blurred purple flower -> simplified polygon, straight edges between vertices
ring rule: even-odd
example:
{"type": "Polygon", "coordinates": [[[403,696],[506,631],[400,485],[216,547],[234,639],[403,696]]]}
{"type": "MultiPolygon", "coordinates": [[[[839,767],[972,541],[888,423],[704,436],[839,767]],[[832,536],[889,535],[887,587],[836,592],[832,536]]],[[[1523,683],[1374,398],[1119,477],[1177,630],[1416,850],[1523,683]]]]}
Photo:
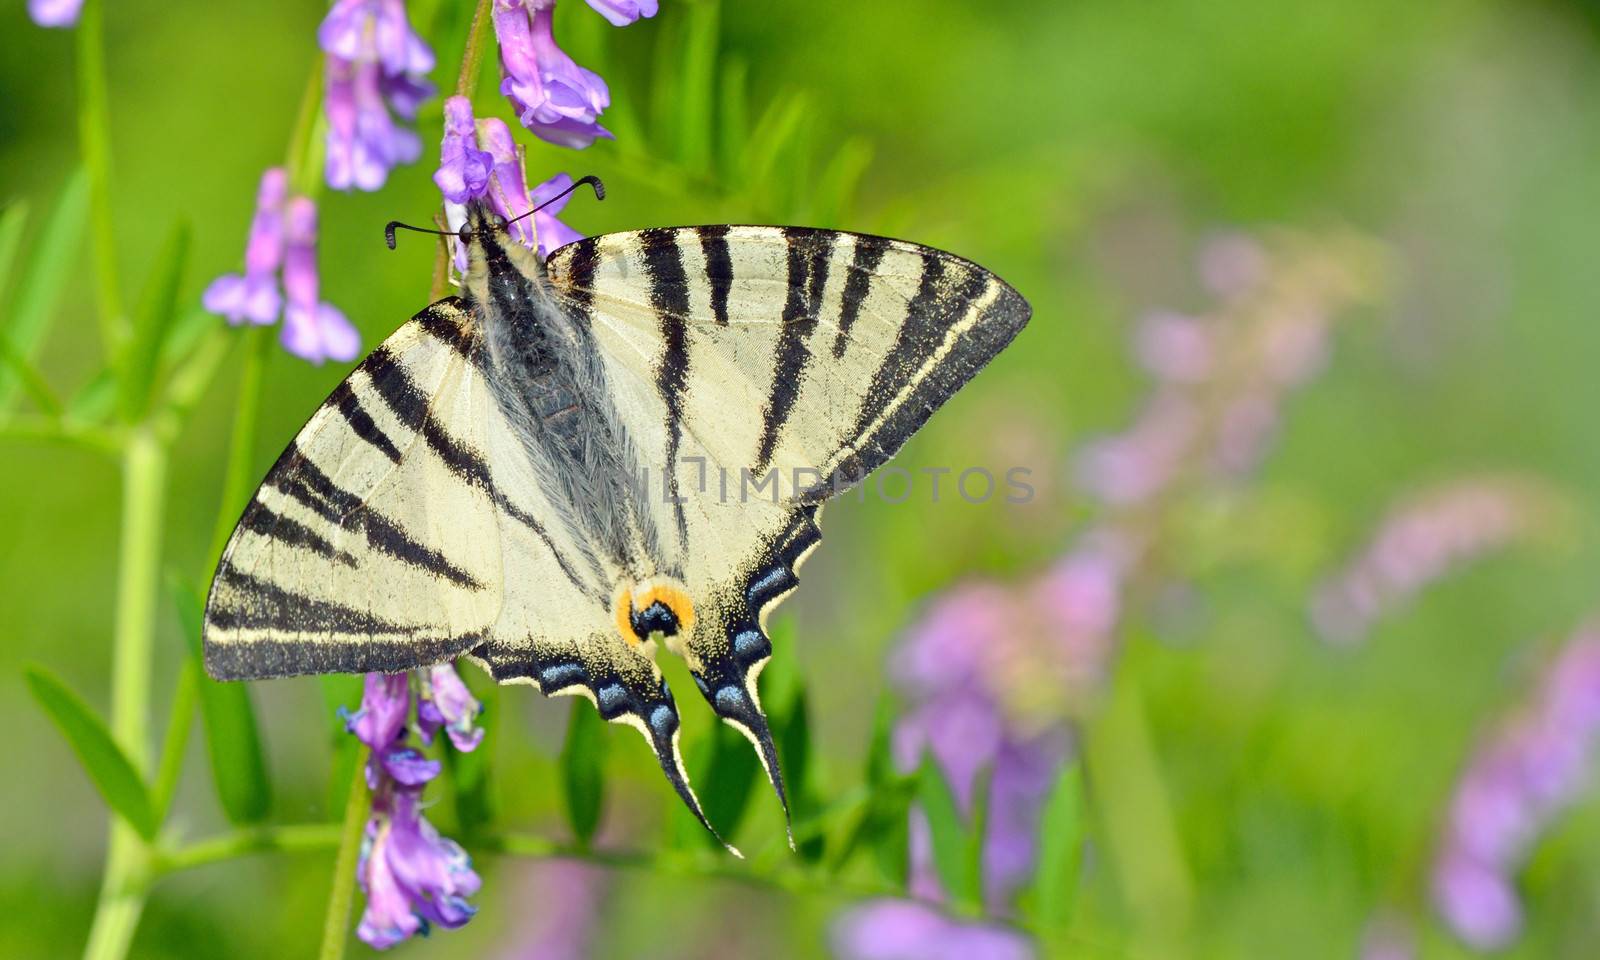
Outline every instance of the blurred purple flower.
{"type": "Polygon", "coordinates": [[[1320,372],[1328,356],[1330,321],[1334,308],[1360,295],[1364,288],[1361,251],[1332,245],[1304,249],[1289,243],[1271,251],[1245,235],[1226,234],[1206,244],[1198,258],[1203,285],[1221,301],[1204,315],[1194,316],[1167,311],[1152,313],[1136,327],[1133,349],[1140,363],[1157,381],[1135,422],[1123,432],[1089,443],[1080,454],[1077,479],[1083,488],[1110,507],[1144,505],[1176,489],[1181,479],[1235,480],[1255,469],[1275,438],[1286,396],[1320,372]]]}
{"type": "Polygon", "coordinates": [[[327,87],[324,108],[328,124],[325,174],[328,184],[337,189],[378,190],[393,167],[415,161],[421,154],[421,142],[415,133],[396,124],[391,112],[407,120],[414,119],[420,104],[435,92],[424,76],[435,66],[432,50],[412,29],[402,0],[337,0],[318,29],[318,43],[328,55],[327,87]]]}
{"type": "MultiPolygon", "coordinates": [[[[477,892],[481,883],[464,851],[450,839],[441,837],[419,810],[424,786],[438,775],[442,766],[408,745],[408,721],[413,703],[410,674],[367,674],[361,707],[346,717],[346,728],[371,749],[366,778],[373,794],[372,815],[367,825],[357,875],[368,902],[357,931],[361,939],[377,949],[387,948],[435,924],[449,928],[462,926],[476,910],[465,900],[477,892]]],[[[482,731],[471,726],[478,708],[451,665],[443,664],[419,672],[418,683],[427,698],[418,704],[417,727],[426,741],[444,726],[458,750],[472,750],[481,741],[482,731]]]]}
{"type": "Polygon", "coordinates": [[[521,912],[515,929],[505,938],[508,945],[499,955],[505,960],[580,960],[598,955],[593,942],[600,929],[608,884],[605,870],[577,860],[553,859],[530,864],[525,869],[525,888],[516,893],[519,902],[539,904],[539,909],[521,912]]]}
{"type": "MultiPolygon", "coordinates": [[[[28,0],[28,11],[31,18],[36,24],[43,27],[62,28],[74,26],[80,16],[83,0],[28,0]]],[[[652,12],[655,4],[651,3],[652,12]]]]}
{"type": "Polygon", "coordinates": [[[1464,479],[1413,497],[1390,511],[1368,544],[1339,572],[1319,588],[1312,602],[1311,617],[1326,641],[1345,644],[1361,641],[1377,620],[1459,566],[1527,537],[1544,526],[1543,517],[1550,495],[1531,482],[1520,478],[1487,476],[1464,479]]]}
{"type": "Polygon", "coordinates": [[[512,102],[521,123],[538,137],[554,144],[575,149],[587,148],[596,138],[613,136],[598,123],[598,117],[609,104],[609,89],[600,76],[576,64],[555,42],[552,30],[554,0],[496,0],[493,17],[503,73],[501,91],[512,102]]]}
{"type": "MultiPolygon", "coordinates": [[[[558,174],[529,192],[523,165],[523,156],[505,122],[493,117],[474,122],[470,101],[463,97],[451,97],[445,104],[445,133],[441,147],[441,165],[433,178],[444,196],[447,228],[458,233],[466,221],[467,203],[475,199],[485,199],[491,211],[509,223],[510,234],[527,247],[537,247],[540,256],[547,256],[555,248],[583,237],[556,218],[566,202],[565,198],[526,218],[528,212],[573,184],[568,174],[558,174]]],[[[468,266],[466,248],[452,238],[449,242],[457,272],[465,272],[468,266]]]]}
{"type": "Polygon", "coordinates": [[[586,0],[589,6],[604,17],[615,26],[622,27],[630,24],[643,17],[653,17],[658,11],[658,0],[586,0]]]}
{"type": "Polygon", "coordinates": [[[1027,960],[1035,955],[1032,946],[1023,936],[1004,928],[954,920],[930,906],[912,901],[885,899],[866,903],[847,912],[834,923],[830,938],[834,954],[841,960],[1027,960]]]}
{"type": "Polygon", "coordinates": [[[272,324],[278,317],[281,303],[277,274],[283,262],[285,241],[284,209],[287,199],[287,175],[283,168],[274,167],[265,171],[259,184],[256,212],[251,224],[243,274],[226,274],[218,277],[208,286],[202,297],[202,303],[209,312],[223,316],[235,325],[247,321],[260,325],[272,324]]]}
{"type": "Polygon", "coordinates": [[[290,201],[286,217],[286,244],[283,267],[283,277],[287,300],[280,340],[287,351],[318,365],[327,359],[350,361],[360,353],[360,335],[340,310],[319,299],[319,280],[316,264],[317,211],[314,203],[306,197],[297,197],[290,201]]]}
{"type": "Polygon", "coordinates": [[[1476,949],[1496,949],[1509,945],[1521,931],[1522,909],[1513,885],[1514,872],[1525,862],[1539,834],[1557,814],[1577,801],[1592,773],[1590,758],[1600,737],[1600,622],[1582,628],[1569,640],[1545,674],[1531,702],[1494,732],[1463,772],[1447,816],[1443,837],[1431,875],[1434,906],[1457,936],[1476,949]]]}

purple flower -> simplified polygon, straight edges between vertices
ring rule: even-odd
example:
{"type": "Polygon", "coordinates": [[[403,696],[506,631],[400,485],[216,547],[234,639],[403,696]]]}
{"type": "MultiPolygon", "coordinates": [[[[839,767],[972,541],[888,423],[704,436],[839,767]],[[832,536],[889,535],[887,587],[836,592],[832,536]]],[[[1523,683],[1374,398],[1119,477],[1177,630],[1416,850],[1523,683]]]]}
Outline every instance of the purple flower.
{"type": "Polygon", "coordinates": [[[586,0],[589,6],[614,25],[620,27],[628,25],[643,17],[653,17],[658,11],[658,0],[586,0]]]}
{"type": "Polygon", "coordinates": [[[374,816],[367,826],[358,868],[358,878],[368,901],[357,930],[359,937],[374,948],[385,949],[435,924],[448,928],[462,927],[473,915],[476,909],[465,900],[477,892],[481,882],[464,850],[457,843],[441,836],[418,810],[420,789],[392,788],[374,801],[374,816]]]}
{"type": "Polygon", "coordinates": [[[552,31],[553,4],[547,0],[496,0],[493,18],[503,72],[501,92],[511,100],[522,124],[537,136],[549,142],[575,149],[587,148],[597,137],[613,136],[598,123],[598,117],[609,104],[609,91],[602,77],[576,64],[555,42],[552,31]]]}
{"type": "MultiPolygon", "coordinates": [[[[523,165],[523,154],[515,143],[509,127],[496,117],[474,122],[470,101],[464,97],[451,97],[445,104],[445,133],[441,146],[441,165],[433,177],[444,196],[447,228],[458,233],[466,221],[468,202],[484,199],[491,211],[509,223],[509,232],[520,242],[547,257],[552,250],[584,236],[556,219],[566,197],[527,217],[528,212],[573,185],[569,175],[560,173],[529,191],[523,165]]],[[[457,272],[465,272],[468,268],[466,248],[454,239],[449,239],[457,272]]]]}
{"type": "Polygon", "coordinates": [[[539,909],[522,911],[515,920],[516,928],[504,939],[509,946],[498,955],[505,960],[581,960],[598,955],[593,942],[603,923],[608,883],[607,871],[577,860],[547,859],[522,867],[523,878],[515,895],[515,902],[538,904],[539,909]]]}
{"type": "Polygon", "coordinates": [[[423,698],[418,707],[418,731],[424,743],[431,743],[438,730],[443,726],[457,750],[470,753],[481,741],[484,731],[476,725],[476,720],[482,709],[481,704],[475,699],[451,664],[443,663],[433,667],[424,675],[423,698]]]}
{"type": "Polygon", "coordinates": [[[927,905],[912,901],[885,899],[866,903],[845,914],[834,924],[830,939],[834,954],[842,960],[1027,960],[1035,955],[1031,944],[1017,933],[1003,928],[954,920],[927,905]]]}
{"type": "MultiPolygon", "coordinates": [[[[74,26],[79,18],[83,0],[29,0],[28,9],[31,18],[38,26],[62,28],[74,26]]],[[[650,13],[654,14],[654,5],[652,1],[650,13]]]]}
{"type": "Polygon", "coordinates": [[[413,120],[421,103],[435,92],[424,76],[434,67],[433,52],[411,28],[402,0],[337,0],[318,29],[319,44],[328,55],[327,86],[324,108],[328,124],[325,178],[336,189],[376,190],[383,185],[391,168],[420,158],[422,144],[414,132],[397,124],[390,112],[413,120]]]}
{"type": "Polygon", "coordinates": [[[318,365],[328,359],[347,361],[354,359],[360,352],[360,335],[340,310],[319,299],[319,281],[316,264],[317,211],[314,203],[307,198],[297,197],[290,201],[286,218],[286,245],[283,268],[283,276],[287,300],[280,340],[287,351],[318,365]]]}
{"type": "Polygon", "coordinates": [[[277,274],[283,262],[285,241],[284,209],[287,197],[287,176],[284,169],[274,167],[264,172],[258,190],[257,207],[250,231],[243,274],[226,274],[215,279],[204,292],[202,302],[207,311],[226,317],[230,323],[237,324],[247,321],[260,325],[271,324],[277,319],[281,304],[277,274]]]}
{"type": "MultiPolygon", "coordinates": [[[[441,765],[407,744],[412,703],[410,674],[367,674],[361,707],[346,718],[346,728],[372,750],[365,775],[374,797],[358,867],[358,879],[368,900],[357,934],[372,947],[384,949],[436,924],[447,928],[463,926],[475,911],[466,899],[478,891],[480,881],[463,849],[443,836],[421,815],[419,804],[425,786],[439,775],[441,765]]],[[[418,703],[416,726],[425,743],[444,726],[458,750],[472,750],[481,742],[482,731],[472,726],[479,709],[449,663],[418,672],[424,699],[418,703]]]]}
{"type": "Polygon", "coordinates": [[[1312,603],[1311,616],[1325,640],[1345,644],[1359,642],[1379,619],[1461,565],[1523,539],[1542,528],[1551,496],[1536,484],[1518,477],[1471,477],[1420,494],[1391,509],[1368,544],[1336,575],[1321,585],[1312,603]]]}
{"type": "Polygon", "coordinates": [[[1463,772],[1448,812],[1441,845],[1432,868],[1432,899],[1438,912],[1461,940],[1478,949],[1496,949],[1509,945],[1521,931],[1522,909],[1513,884],[1514,874],[1526,860],[1536,839],[1554,817],[1579,798],[1592,772],[1590,758],[1600,736],[1600,624],[1580,629],[1550,666],[1532,700],[1494,732],[1463,772]]]}

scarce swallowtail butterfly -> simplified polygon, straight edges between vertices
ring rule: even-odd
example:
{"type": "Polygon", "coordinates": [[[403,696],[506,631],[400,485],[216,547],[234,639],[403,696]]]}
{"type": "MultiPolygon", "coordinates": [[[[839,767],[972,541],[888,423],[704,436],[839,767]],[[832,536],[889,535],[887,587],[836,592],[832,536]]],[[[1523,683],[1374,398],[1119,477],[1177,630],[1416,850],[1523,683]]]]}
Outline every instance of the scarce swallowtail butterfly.
{"type": "Polygon", "coordinates": [[[712,711],[750,739],[787,815],[783,781],[755,681],[771,654],[765,616],[797,586],[797,570],[818,542],[822,504],[891,458],[932,414],[1016,336],[1030,316],[1029,304],[1008,283],[966,259],[911,243],[824,229],[726,225],[651,229],[598,236],[562,246],[542,262],[484,208],[474,206],[461,236],[470,258],[461,293],[426,307],[367,356],[318,409],[267,473],[227,544],[210,590],[204,621],[205,666],[217,680],[242,680],[328,672],[397,672],[467,656],[501,682],[529,682],[546,695],[581,694],[606,718],[642,732],[675,791],[709,830],[680,758],[678,710],[654,660],[658,644],[684,659],[712,711]]]}

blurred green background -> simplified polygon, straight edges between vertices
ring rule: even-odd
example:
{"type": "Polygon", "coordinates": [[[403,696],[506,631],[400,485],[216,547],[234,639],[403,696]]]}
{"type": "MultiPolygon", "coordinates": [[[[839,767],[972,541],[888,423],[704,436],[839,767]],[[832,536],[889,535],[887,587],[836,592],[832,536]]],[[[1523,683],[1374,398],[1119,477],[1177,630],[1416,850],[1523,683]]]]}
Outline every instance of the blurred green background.
{"type": "MultiPolygon", "coordinates": [[[[790,220],[904,236],[965,254],[1012,281],[1035,307],[1028,331],[907,448],[908,463],[1026,464],[1042,482],[1030,505],[944,503],[919,511],[851,499],[830,511],[826,542],[785,611],[789,666],[809,686],[820,795],[856,787],[888,650],[926,596],[968,575],[1023,576],[1062,552],[1085,509],[1069,483],[1074,446],[1130,421],[1145,385],[1126,348],[1133,322],[1153,307],[1204,308],[1192,271],[1198,244],[1216,228],[1352,230],[1381,245],[1385,282],[1376,303],[1340,327],[1329,371],[1290,403],[1286,430],[1251,495],[1251,542],[1196,521],[1199,560],[1187,572],[1200,601],[1166,636],[1138,637],[1130,651],[1191,889],[1195,953],[1210,956],[1355,956],[1374,913],[1396,907],[1426,919],[1426,869],[1453,781],[1478,734],[1524,697],[1541,657],[1597,605],[1600,466],[1600,269],[1600,20],[1589,3],[1336,0],[1097,0],[726,3],[719,40],[723,69],[747,71],[750,115],[792,102],[798,134],[780,156],[722,181],[653,157],[681,156],[661,62],[682,32],[685,2],[664,0],[658,17],[615,32],[583,9],[560,10],[558,36],[611,82],[619,140],[574,155],[524,137],[530,175],[600,173],[611,191],[605,203],[576,198],[564,219],[586,234],[658,224],[790,220]],[[1356,548],[1398,493],[1463,473],[1510,469],[1539,474],[1576,504],[1562,535],[1490,559],[1430,591],[1354,651],[1322,645],[1304,615],[1314,584],[1356,548]],[[857,190],[837,189],[864,162],[857,190]]],[[[45,662],[104,709],[116,557],[118,478],[113,463],[79,450],[1,438],[0,452],[0,725],[10,733],[0,784],[0,955],[73,956],[93,910],[105,833],[103,806],[61,740],[23,692],[21,665],[45,662]]],[[[136,291],[175,217],[194,226],[185,301],[239,262],[260,170],[280,161],[315,49],[321,3],[228,4],[111,2],[107,24],[118,257],[127,288],[136,291]]],[[[845,901],[621,869],[610,874],[596,956],[813,956],[825,951],[827,920],[845,901]]],[[[155,890],[134,955],[302,956],[316,942],[331,855],[241,859],[170,878],[155,890]]],[[[433,248],[424,241],[383,248],[385,220],[425,220],[436,204],[437,106],[420,123],[427,152],[379,193],[322,197],[323,292],[375,343],[427,300],[433,248]]],[[[35,28],[16,4],[0,13],[0,202],[27,201],[38,223],[77,159],[72,34],[35,28]]],[[[1522,878],[1529,927],[1509,956],[1587,956],[1600,939],[1600,803],[1592,795],[1544,837],[1522,878]]],[[[568,708],[515,687],[500,695],[489,745],[501,820],[532,832],[563,836],[556,765],[568,708]]],[[[330,818],[328,710],[317,682],[297,679],[256,685],[275,785],[274,816],[288,823],[330,818]]],[[[177,447],[165,529],[168,565],[191,575],[204,564],[218,502],[239,357],[235,350],[177,447]]],[[[527,861],[483,859],[482,913],[466,929],[402,947],[415,956],[514,955],[518,924],[542,902],[527,861]]],[[[601,834],[649,847],[673,824],[665,788],[633,732],[609,728],[609,805],[601,834]]],[[[255,463],[263,469],[345,371],[273,353],[255,463]]],[[[99,368],[87,245],[39,364],[67,392],[99,368]]],[[[1070,955],[1125,956],[1126,892],[1092,858],[1070,955]]],[[[197,737],[177,806],[180,830],[198,836],[220,827],[197,737]]],[[[437,81],[449,86],[467,14],[446,0],[417,24],[441,52],[437,81]]],[[[162,606],[155,703],[164,704],[183,650],[175,615],[162,606]]],[[[771,799],[758,794],[739,835],[747,850],[771,850],[782,829],[771,799]]],[[[1421,956],[1466,955],[1439,925],[1418,929],[1421,956]]],[[[683,702],[689,754],[710,728],[699,703],[683,702]]]]}

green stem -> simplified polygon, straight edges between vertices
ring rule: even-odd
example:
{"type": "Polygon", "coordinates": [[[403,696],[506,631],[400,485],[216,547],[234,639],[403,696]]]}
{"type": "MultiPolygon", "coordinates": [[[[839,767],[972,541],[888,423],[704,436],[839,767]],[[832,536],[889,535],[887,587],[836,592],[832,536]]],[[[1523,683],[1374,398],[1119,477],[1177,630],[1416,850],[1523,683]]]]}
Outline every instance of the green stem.
{"type": "Polygon", "coordinates": [[[492,20],[491,11],[492,0],[480,0],[476,5],[470,27],[455,91],[455,95],[471,97],[481,74],[481,65],[487,45],[486,40],[491,31],[492,20]]]}
{"type": "Polygon", "coordinates": [[[76,29],[79,90],[79,132],[84,163],[89,177],[90,195],[90,220],[102,346],[113,363],[118,362],[127,331],[118,278],[114,224],[111,207],[111,157],[109,111],[105,60],[103,11],[101,0],[86,0],[76,29]]]}
{"type": "Polygon", "coordinates": [[[120,457],[122,452],[121,434],[117,431],[97,426],[39,416],[15,415],[0,420],[0,439],[64,443],[81,447],[113,457],[120,457]]]}
{"type": "Polygon", "coordinates": [[[370,805],[365,778],[365,759],[363,755],[356,762],[339,838],[339,844],[319,955],[320,960],[342,960],[348,938],[353,899],[358,855],[370,805]]]}
{"type": "MultiPolygon", "coordinates": [[[[124,454],[122,528],[113,636],[111,730],[137,771],[143,774],[149,769],[148,719],[156,599],[158,587],[167,454],[153,434],[141,428],[129,435],[124,454]]],[[[107,858],[100,895],[85,952],[87,960],[119,960],[127,955],[147,895],[141,878],[149,855],[144,844],[130,828],[112,814],[107,858]]]]}
{"type": "Polygon", "coordinates": [[[213,564],[220,557],[242,509],[253,475],[252,465],[257,432],[263,371],[270,342],[267,331],[260,327],[251,327],[245,333],[245,356],[239,380],[239,397],[236,406],[222,493],[209,554],[213,564]]]}
{"type": "Polygon", "coordinates": [[[258,853],[279,852],[289,853],[316,852],[337,849],[343,837],[343,825],[330,823],[252,827],[191,843],[159,855],[152,865],[152,874],[156,877],[258,853]]]}
{"type": "Polygon", "coordinates": [[[322,148],[312,151],[314,136],[321,114],[325,59],[319,54],[307,79],[287,149],[285,162],[291,185],[295,192],[315,198],[322,181],[322,148]]]}

